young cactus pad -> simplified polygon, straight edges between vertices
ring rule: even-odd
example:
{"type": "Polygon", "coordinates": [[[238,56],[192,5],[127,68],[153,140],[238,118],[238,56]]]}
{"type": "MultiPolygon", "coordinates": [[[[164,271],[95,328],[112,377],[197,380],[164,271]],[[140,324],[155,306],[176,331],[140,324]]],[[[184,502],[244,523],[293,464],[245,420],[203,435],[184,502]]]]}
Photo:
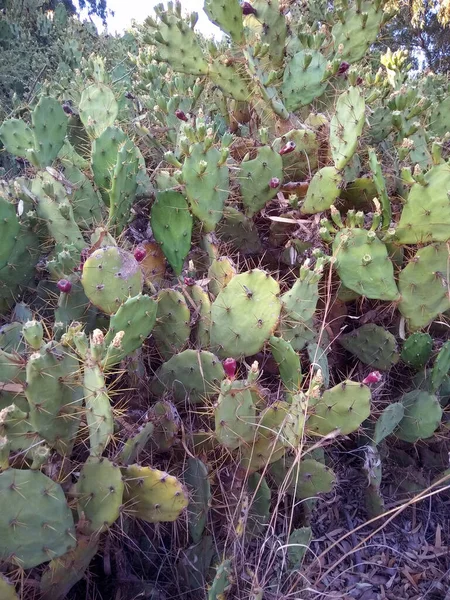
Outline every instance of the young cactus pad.
{"type": "Polygon", "coordinates": [[[315,433],[321,435],[326,435],[335,430],[339,430],[342,435],[347,435],[357,430],[360,425],[370,416],[370,407],[371,393],[368,387],[360,383],[349,381],[347,380],[324,392],[321,398],[317,399],[311,399],[309,404],[308,411],[310,415],[307,421],[306,426],[310,433],[315,433]]]}
{"type": "Polygon", "coordinates": [[[0,497],[2,501],[2,509],[0,517],[0,559],[25,569],[34,567],[64,554],[75,547],[75,531],[73,518],[61,486],[37,470],[19,470],[10,468],[0,474],[0,497]]]}
{"type": "Polygon", "coordinates": [[[118,518],[123,499],[124,485],[120,468],[105,458],[99,458],[89,457],[81,469],[80,477],[76,488],[78,499],[78,508],[79,516],[83,515],[87,522],[86,528],[89,533],[99,533],[109,528],[118,518]]]}
{"type": "Polygon", "coordinates": [[[389,258],[386,246],[377,238],[375,232],[354,228],[343,228],[336,236],[333,242],[333,255],[335,259],[335,267],[340,279],[344,286],[368,298],[390,301],[398,299],[399,294],[395,283],[393,265],[389,258]]]}
{"type": "Polygon", "coordinates": [[[173,191],[166,191],[157,193],[157,198],[151,209],[151,226],[155,239],[159,243],[164,254],[177,276],[181,274],[184,261],[191,247],[191,240],[193,221],[192,216],[189,211],[188,205],[184,197],[181,193],[173,191]]]}
{"type": "Polygon", "coordinates": [[[125,301],[131,296],[136,296],[142,292],[142,273],[138,263],[132,254],[115,246],[107,246],[94,251],[83,265],[82,284],[87,297],[96,306],[105,313],[110,315],[114,314],[125,301]]]}
{"type": "Polygon", "coordinates": [[[277,326],[281,308],[281,303],[278,297],[280,289],[278,283],[267,273],[258,269],[234,276],[219,294],[213,304],[211,310],[212,325],[211,330],[211,345],[213,349],[217,349],[219,356],[238,358],[244,356],[251,356],[260,351],[277,326]]]}
{"type": "Polygon", "coordinates": [[[143,467],[136,465],[132,465],[123,470],[125,481],[125,487],[124,500],[127,510],[135,517],[151,523],[174,521],[178,518],[183,510],[188,504],[188,493],[184,486],[174,477],[164,472],[148,467],[143,467]]]}
{"type": "Polygon", "coordinates": [[[419,390],[413,390],[402,397],[401,401],[405,409],[404,416],[394,434],[402,440],[413,443],[421,439],[429,438],[439,426],[442,416],[442,409],[436,396],[427,392],[419,390]]]}
{"type": "Polygon", "coordinates": [[[288,493],[300,500],[316,497],[318,493],[327,493],[331,491],[334,485],[336,479],[333,471],[320,462],[308,458],[296,463],[292,457],[285,457],[271,465],[269,471],[271,476],[279,487],[286,489],[288,493]]]}
{"type": "Polygon", "coordinates": [[[388,370],[399,361],[399,357],[397,350],[396,338],[388,331],[382,327],[372,323],[366,324],[355,330],[340,337],[339,341],[344,348],[356,356],[361,362],[375,368],[383,370],[388,370]]]}
{"type": "Polygon", "coordinates": [[[220,384],[225,375],[221,361],[213,354],[206,351],[196,351],[192,349],[188,349],[175,355],[162,365],[156,374],[152,389],[154,395],[162,395],[166,389],[172,393],[175,401],[184,403],[187,399],[192,404],[202,404],[209,398],[219,393],[220,384]]]}

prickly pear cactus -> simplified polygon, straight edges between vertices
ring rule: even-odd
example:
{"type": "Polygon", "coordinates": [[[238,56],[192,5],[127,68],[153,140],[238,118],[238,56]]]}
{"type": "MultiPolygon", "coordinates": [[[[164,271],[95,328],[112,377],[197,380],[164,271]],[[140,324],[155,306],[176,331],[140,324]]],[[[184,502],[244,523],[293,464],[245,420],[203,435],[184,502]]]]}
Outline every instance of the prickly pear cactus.
{"type": "Polygon", "coordinates": [[[139,518],[151,523],[175,521],[188,504],[188,496],[186,488],[174,477],[164,472],[152,468],[135,465],[131,465],[123,470],[125,482],[124,502],[129,504],[131,513],[135,518],[139,518]]]}
{"type": "Polygon", "coordinates": [[[235,276],[219,294],[211,306],[211,344],[220,357],[233,357],[250,356],[257,353],[264,345],[277,326],[281,308],[281,303],[278,297],[279,293],[279,285],[269,274],[259,269],[235,276]],[[242,336],[243,329],[247,335],[242,336]]]}
{"type": "Polygon", "coordinates": [[[2,533],[0,541],[0,555],[2,560],[21,568],[26,569],[42,564],[64,554],[75,547],[75,531],[73,518],[61,486],[37,470],[28,470],[8,469],[0,474],[0,493],[5,503],[0,519],[0,526],[2,533]]]}
{"type": "Polygon", "coordinates": [[[142,273],[138,263],[132,254],[115,246],[107,246],[94,251],[84,263],[81,281],[87,297],[94,305],[107,314],[113,315],[128,298],[136,296],[142,292],[142,273]]]}

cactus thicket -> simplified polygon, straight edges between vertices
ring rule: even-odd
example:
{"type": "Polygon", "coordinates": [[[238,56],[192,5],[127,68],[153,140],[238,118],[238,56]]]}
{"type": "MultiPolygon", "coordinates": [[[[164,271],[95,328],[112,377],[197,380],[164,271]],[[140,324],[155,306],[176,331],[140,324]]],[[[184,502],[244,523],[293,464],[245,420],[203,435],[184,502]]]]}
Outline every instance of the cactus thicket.
{"type": "MultiPolygon", "coordinates": [[[[0,171],[0,222],[0,597],[27,597],[30,580],[44,600],[64,599],[90,569],[131,569],[133,597],[157,593],[154,575],[177,596],[215,599],[302,595],[314,569],[296,580],[304,565],[315,562],[324,531],[315,521],[324,494],[346,493],[341,462],[361,455],[368,486],[363,492],[368,516],[378,519],[384,512],[384,485],[392,458],[413,461],[436,437],[444,445],[450,395],[450,343],[447,339],[450,308],[450,177],[448,84],[434,74],[411,75],[407,51],[374,51],[395,4],[384,0],[344,0],[337,2],[205,0],[205,14],[223,31],[224,39],[206,39],[196,30],[197,14],[185,15],[179,1],[161,5],[122,39],[99,36],[98,52],[85,57],[75,39],[64,42],[60,66],[0,123],[0,139],[6,160],[17,158],[15,169],[0,171]],[[127,540],[112,561],[112,541],[127,540]]],[[[59,3],[52,17],[36,23],[41,35],[66,22],[59,3]]]]}

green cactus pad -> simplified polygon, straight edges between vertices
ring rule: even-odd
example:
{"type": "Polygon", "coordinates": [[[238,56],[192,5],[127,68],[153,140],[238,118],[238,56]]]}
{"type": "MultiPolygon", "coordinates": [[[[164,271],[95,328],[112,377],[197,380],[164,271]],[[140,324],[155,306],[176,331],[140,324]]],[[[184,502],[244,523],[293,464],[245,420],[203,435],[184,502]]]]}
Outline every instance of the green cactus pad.
{"type": "Polygon", "coordinates": [[[86,532],[98,534],[108,529],[118,518],[123,499],[124,485],[120,468],[105,458],[95,458],[89,457],[82,467],[76,488],[78,512],[80,516],[84,515],[87,522],[84,527],[86,532]]]}
{"type": "Polygon", "coordinates": [[[278,366],[281,378],[286,389],[290,392],[294,392],[300,388],[302,380],[302,375],[300,359],[290,343],[278,337],[272,336],[269,340],[271,352],[278,366]]]}
{"type": "Polygon", "coordinates": [[[0,474],[0,495],[3,507],[0,518],[0,556],[2,560],[25,569],[31,568],[61,556],[75,547],[75,531],[72,514],[67,504],[64,493],[60,485],[56,483],[39,471],[9,469],[0,474]]]}
{"type": "Polygon", "coordinates": [[[94,305],[107,314],[114,314],[129,297],[133,297],[141,293],[143,276],[139,265],[132,254],[115,246],[106,246],[94,251],[84,263],[81,281],[87,297],[94,305]]]}
{"type": "Polygon", "coordinates": [[[324,167],[316,172],[309,185],[307,193],[301,208],[301,212],[308,214],[312,214],[324,211],[330,208],[339,196],[341,192],[342,176],[336,168],[332,167],[324,167]]]}
{"type": "Polygon", "coordinates": [[[425,439],[431,437],[436,429],[439,427],[442,416],[442,409],[436,396],[427,392],[419,390],[413,390],[402,397],[401,401],[404,406],[404,416],[395,432],[400,439],[409,442],[414,443],[421,439],[425,439]]]}
{"type": "Polygon", "coordinates": [[[78,535],[76,548],[68,552],[62,556],[51,561],[42,575],[40,583],[40,591],[42,596],[42,600],[64,600],[71,589],[76,583],[82,579],[92,560],[97,553],[99,542],[97,538],[90,538],[78,535]]]}
{"type": "Polygon", "coordinates": [[[113,92],[110,88],[102,84],[98,83],[90,86],[84,90],[81,96],[79,107],[79,112],[80,118],[84,126],[90,137],[94,139],[99,137],[106,129],[114,124],[118,113],[118,105],[113,92]]]}
{"type": "Polygon", "coordinates": [[[268,146],[264,146],[258,149],[257,155],[254,159],[245,161],[241,163],[241,168],[238,175],[243,203],[247,216],[252,217],[263,208],[270,200],[276,196],[278,188],[273,189],[268,185],[271,179],[276,178],[282,181],[283,177],[283,170],[282,157],[268,146]]]}
{"type": "Polygon", "coordinates": [[[299,352],[310,342],[316,339],[318,335],[314,323],[312,319],[304,323],[296,320],[288,315],[282,313],[280,326],[279,327],[278,332],[285,341],[289,342],[295,351],[299,352]]]}
{"type": "Polygon", "coordinates": [[[182,170],[182,176],[186,193],[192,213],[201,221],[205,232],[210,232],[214,230],[217,224],[221,220],[223,208],[229,193],[229,179],[228,166],[221,164],[222,156],[218,148],[212,147],[206,150],[203,143],[195,143],[190,149],[190,153],[185,159],[182,170]],[[200,169],[201,163],[205,168],[200,169]]]}
{"type": "Polygon", "coordinates": [[[222,257],[213,260],[208,270],[209,286],[209,290],[213,296],[217,296],[226,286],[236,274],[236,270],[231,260],[227,257],[222,257]]]}
{"type": "Polygon", "coordinates": [[[199,285],[195,285],[193,286],[189,286],[185,292],[185,296],[188,297],[194,308],[194,315],[197,320],[194,331],[195,346],[198,348],[208,348],[210,343],[211,311],[211,301],[208,293],[199,285]]]}
{"type": "Polygon", "coordinates": [[[104,341],[107,348],[106,355],[102,362],[102,367],[106,370],[118,363],[124,358],[142,346],[143,342],[151,332],[156,321],[157,304],[153,299],[146,295],[139,295],[129,298],[122,304],[116,313],[110,318],[110,325],[104,341]],[[124,336],[120,340],[113,341],[119,332],[124,332],[124,336]]]}
{"type": "Polygon", "coordinates": [[[214,354],[206,351],[197,351],[189,349],[173,356],[159,368],[152,386],[152,390],[155,395],[160,395],[166,390],[171,392],[176,402],[183,402],[187,401],[192,404],[200,404],[219,393],[220,384],[225,376],[222,364],[214,354]]]}
{"type": "Polygon", "coordinates": [[[82,399],[83,395],[78,371],[80,366],[77,358],[69,353],[67,348],[62,347],[54,342],[50,342],[43,347],[40,352],[32,354],[27,363],[27,385],[25,393],[30,406],[30,422],[37,433],[62,454],[70,454],[79,425],[82,399]]]}
{"type": "Polygon", "coordinates": [[[279,291],[279,285],[269,274],[259,269],[235,276],[219,294],[213,304],[211,310],[212,325],[211,330],[211,345],[213,349],[217,349],[219,356],[237,358],[243,356],[250,356],[260,351],[277,326],[280,314],[281,304],[278,297],[279,291]],[[245,337],[241,334],[245,330],[245,337]]]}
{"type": "Polygon", "coordinates": [[[84,229],[101,224],[103,217],[103,203],[98,192],[96,192],[89,178],[78,168],[68,163],[64,169],[64,176],[75,186],[71,197],[71,201],[74,217],[79,226],[84,229]]]}
{"type": "Polygon", "coordinates": [[[183,510],[188,504],[188,493],[184,486],[174,477],[164,472],[148,467],[142,467],[135,464],[123,469],[125,481],[124,501],[126,505],[126,510],[134,517],[152,523],[174,521],[178,518],[183,510]]]}
{"type": "Polygon", "coordinates": [[[450,372],[450,341],[447,341],[441,348],[435,360],[431,374],[431,379],[432,391],[436,393],[439,389],[446,378],[450,372]]]}
{"type": "Polygon", "coordinates": [[[387,406],[383,411],[377,420],[374,428],[373,439],[373,444],[378,445],[384,439],[393,432],[403,418],[404,417],[405,409],[404,405],[400,402],[396,402],[387,406]]]}
{"type": "Polygon", "coordinates": [[[390,301],[397,300],[399,296],[394,277],[393,265],[389,258],[386,246],[376,236],[373,232],[355,228],[345,228],[338,232],[333,242],[333,255],[335,259],[335,268],[344,286],[368,298],[390,301]]]}
{"type": "Polygon", "coordinates": [[[233,64],[226,58],[219,57],[212,61],[209,67],[208,74],[212,82],[220,88],[224,96],[235,99],[237,101],[246,102],[252,94],[245,77],[241,75],[239,65],[233,64]]]}
{"type": "Polygon", "coordinates": [[[65,187],[46,172],[41,172],[32,180],[31,191],[35,196],[36,200],[35,208],[37,216],[45,222],[49,232],[57,244],[62,246],[72,244],[79,250],[83,249],[86,245],[81,232],[75,220],[72,205],[68,202],[65,187]]]}
{"type": "Polygon", "coordinates": [[[39,350],[43,342],[43,328],[42,323],[34,320],[32,321],[28,321],[23,325],[22,329],[22,333],[28,345],[34,350],[39,350]]]}
{"type": "Polygon", "coordinates": [[[188,509],[188,521],[189,531],[193,542],[197,543],[201,540],[204,529],[206,525],[211,497],[210,483],[208,477],[208,470],[205,464],[201,460],[191,457],[187,458],[187,467],[184,473],[184,479],[191,493],[188,509]]]}
{"type": "Polygon", "coordinates": [[[58,101],[53,98],[42,96],[31,115],[33,128],[29,128],[24,121],[17,119],[12,119],[5,121],[0,128],[0,137],[7,150],[17,156],[28,159],[35,167],[44,167],[52,164],[56,158],[63,145],[67,127],[67,118],[58,101]]]}
{"type": "Polygon", "coordinates": [[[84,379],[83,383],[86,412],[86,419],[89,431],[90,451],[91,456],[101,456],[107,446],[112,439],[114,427],[112,411],[110,400],[107,391],[104,376],[101,370],[97,364],[89,354],[86,358],[84,364],[84,379]]]}
{"type": "Polygon", "coordinates": [[[342,435],[347,435],[357,430],[364,420],[368,418],[370,414],[370,409],[371,393],[368,387],[359,383],[347,380],[324,392],[321,398],[317,399],[310,399],[309,408],[310,415],[307,421],[306,426],[310,433],[322,435],[326,435],[334,430],[338,429],[342,435]]]}
{"type": "Polygon", "coordinates": [[[166,258],[177,276],[181,274],[184,261],[191,248],[191,239],[193,223],[192,216],[189,211],[188,205],[184,197],[181,193],[173,191],[166,191],[157,193],[157,198],[151,209],[151,217],[150,221],[154,237],[159,244],[166,258]]]}
{"type": "Polygon", "coordinates": [[[361,362],[375,368],[383,370],[389,370],[392,366],[398,362],[399,358],[397,351],[397,345],[395,337],[388,331],[382,327],[374,324],[366,324],[355,330],[340,337],[339,341],[344,348],[356,356],[361,362]]]}
{"type": "Polygon", "coordinates": [[[215,0],[205,0],[204,5],[204,9],[210,20],[228,34],[235,43],[239,44],[243,42],[243,35],[244,33],[242,21],[242,10],[238,0],[229,0],[225,3],[215,0]]]}
{"type": "Polygon", "coordinates": [[[29,158],[29,152],[34,149],[34,139],[32,130],[27,126],[25,122],[20,119],[11,119],[4,121],[0,129],[0,137],[7,151],[16,156],[27,159],[29,158]]]}
{"type": "Polygon", "coordinates": [[[299,276],[292,288],[281,297],[284,313],[288,314],[288,321],[292,324],[294,322],[307,323],[314,315],[319,297],[318,285],[323,273],[323,263],[317,262],[313,270],[306,262],[300,269],[299,276]]]}
{"type": "Polygon", "coordinates": [[[332,33],[335,48],[339,53],[339,58],[343,61],[353,63],[359,60],[364,56],[371,44],[375,41],[383,23],[384,13],[381,2],[373,2],[370,0],[365,0],[362,2],[355,2],[342,13],[332,29],[332,33]],[[341,47],[342,51],[338,51],[341,47]]]}
{"type": "Polygon", "coordinates": [[[448,224],[450,220],[450,205],[447,192],[450,188],[450,170],[445,163],[433,167],[423,175],[424,183],[415,183],[411,188],[406,203],[403,208],[396,232],[396,241],[402,244],[421,244],[433,242],[446,242],[448,238],[448,224]]]}
{"type": "Polygon", "coordinates": [[[157,320],[153,330],[153,334],[157,347],[163,358],[167,360],[173,355],[183,350],[189,340],[190,332],[190,311],[182,294],[176,290],[170,289],[165,289],[160,291],[157,297],[157,320]]]}
{"type": "Polygon", "coordinates": [[[311,103],[315,99],[320,97],[326,89],[328,83],[324,77],[326,73],[327,60],[318,50],[306,49],[298,52],[288,61],[284,73],[281,91],[284,102],[288,111],[293,112],[301,107],[311,103]]]}
{"type": "Polygon", "coordinates": [[[139,160],[136,149],[133,143],[128,140],[119,149],[117,155],[117,159],[114,170],[111,176],[111,188],[109,192],[109,212],[108,229],[114,228],[117,234],[121,233],[128,222],[130,218],[131,208],[134,202],[136,195],[138,186],[139,160]]]}
{"type": "Polygon", "coordinates": [[[155,12],[159,18],[158,22],[148,18],[145,22],[145,28],[144,41],[156,46],[158,51],[154,58],[161,62],[169,63],[174,71],[196,75],[205,75],[208,71],[208,66],[201,48],[200,40],[187,21],[181,19],[181,6],[174,9],[173,4],[169,5],[166,12],[162,4],[157,6],[155,12]]]}
{"type": "Polygon", "coordinates": [[[222,391],[220,395],[216,406],[214,410],[215,416],[215,434],[218,441],[229,450],[233,450],[246,443],[253,441],[255,433],[256,417],[256,412],[251,392],[249,388],[241,381],[234,381],[231,385],[230,389],[222,391]]]}
{"type": "Polygon", "coordinates": [[[63,145],[66,133],[68,122],[67,117],[57,99],[42,96],[31,115],[32,118],[35,154],[37,154],[39,165],[42,167],[52,164],[63,145]]]}
{"type": "Polygon", "coordinates": [[[365,120],[365,103],[363,94],[357,87],[351,87],[340,96],[336,104],[336,111],[330,123],[330,141],[331,153],[334,161],[335,167],[339,170],[343,169],[351,160],[356,150],[359,138],[362,132],[365,120]]]}
{"type": "Polygon", "coordinates": [[[336,478],[332,470],[327,467],[323,464],[312,459],[305,459],[296,463],[292,457],[285,457],[270,466],[269,471],[271,476],[279,488],[283,488],[290,494],[299,500],[303,500],[314,497],[321,493],[327,493],[331,491],[335,483],[336,478]]]}
{"type": "Polygon", "coordinates": [[[252,46],[258,41],[263,44],[268,44],[267,63],[274,69],[280,68],[283,64],[284,58],[284,49],[287,32],[286,20],[282,12],[280,5],[279,0],[272,0],[268,2],[265,0],[253,0],[251,4],[256,11],[256,15],[249,15],[244,17],[244,25],[247,44],[252,46]]]}
{"type": "Polygon", "coordinates": [[[312,531],[310,527],[303,527],[298,529],[293,530],[289,537],[288,543],[287,554],[288,561],[292,569],[300,567],[304,556],[308,549],[313,536],[312,531]]]}
{"type": "Polygon", "coordinates": [[[103,131],[101,135],[94,140],[92,144],[91,165],[95,183],[99,188],[105,202],[109,204],[109,191],[111,188],[111,179],[117,163],[117,157],[119,149],[128,139],[124,132],[120,128],[112,127],[108,127],[103,131]]]}
{"type": "Polygon", "coordinates": [[[291,404],[281,401],[275,402],[261,412],[257,424],[254,428],[254,438],[251,444],[247,444],[241,447],[241,467],[252,473],[280,459],[285,453],[286,449],[295,449],[299,447],[303,434],[305,418],[305,398],[301,393],[292,397],[291,404]]]}
{"type": "Polygon", "coordinates": [[[216,232],[221,241],[225,242],[232,252],[238,252],[244,255],[250,255],[257,254],[263,251],[263,247],[257,229],[253,220],[249,218],[233,207],[225,206],[223,213],[223,219],[219,224],[216,232]]]}
{"type": "Polygon", "coordinates": [[[387,192],[385,179],[383,175],[381,166],[374,150],[370,147],[369,152],[369,162],[373,177],[373,180],[377,190],[377,196],[381,205],[382,217],[382,229],[387,229],[390,227],[392,216],[392,212],[390,200],[387,192]]]}
{"type": "Polygon", "coordinates": [[[293,129],[281,137],[274,140],[272,147],[273,150],[279,153],[282,147],[289,142],[294,142],[296,146],[294,151],[286,154],[282,155],[283,171],[286,179],[290,181],[301,181],[310,176],[310,173],[315,171],[318,166],[319,144],[315,131],[307,129],[293,129]]]}
{"type": "Polygon", "coordinates": [[[180,427],[180,418],[177,409],[171,402],[165,401],[157,401],[149,410],[147,417],[154,426],[152,436],[150,440],[149,447],[161,452],[168,451],[176,442],[180,427]]]}
{"type": "Polygon", "coordinates": [[[11,404],[0,411],[0,436],[7,438],[9,445],[9,449],[11,453],[19,452],[26,459],[32,458],[32,449],[36,447],[43,442],[42,438],[38,435],[30,423],[29,414],[19,409],[15,404],[11,404]]]}
{"type": "Polygon", "coordinates": [[[122,450],[119,455],[118,461],[124,465],[128,465],[138,460],[140,454],[149,442],[153,434],[154,426],[152,422],[147,422],[137,434],[127,439],[122,450]]]}
{"type": "Polygon", "coordinates": [[[424,368],[430,358],[432,350],[432,338],[428,333],[416,332],[408,337],[403,344],[401,355],[401,359],[408,365],[419,371],[424,368]]]}
{"type": "Polygon", "coordinates": [[[232,581],[231,572],[231,560],[227,560],[229,559],[223,561],[217,566],[214,578],[208,590],[208,600],[222,600],[225,596],[226,592],[230,586],[232,581]]]}
{"type": "Polygon", "coordinates": [[[450,252],[446,244],[436,244],[419,249],[414,257],[399,274],[399,288],[401,295],[398,307],[401,314],[405,317],[409,330],[417,330],[425,327],[440,314],[450,309],[450,300],[448,292],[448,268],[450,252]]]}

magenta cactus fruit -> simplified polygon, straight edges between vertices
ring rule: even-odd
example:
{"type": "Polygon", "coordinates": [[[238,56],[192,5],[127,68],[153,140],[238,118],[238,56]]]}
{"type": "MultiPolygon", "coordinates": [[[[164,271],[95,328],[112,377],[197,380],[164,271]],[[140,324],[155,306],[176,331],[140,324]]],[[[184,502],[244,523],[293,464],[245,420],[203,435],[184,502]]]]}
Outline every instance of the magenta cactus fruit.
{"type": "Polygon", "coordinates": [[[288,154],[294,151],[296,147],[296,143],[293,141],[289,141],[280,149],[279,154],[282,156],[286,154],[288,154]]]}
{"type": "Polygon", "coordinates": [[[257,13],[256,9],[248,2],[242,2],[241,5],[242,10],[242,14],[245,16],[252,15],[256,15],[257,13]]]}
{"type": "Polygon", "coordinates": [[[65,279],[62,279],[57,282],[57,286],[60,291],[64,293],[70,293],[70,292],[72,288],[72,284],[69,280],[65,279]]]}
{"type": "Polygon", "coordinates": [[[381,381],[382,377],[381,373],[378,371],[374,371],[370,373],[363,379],[362,383],[365,384],[370,384],[377,383],[381,381]]]}
{"type": "Polygon", "coordinates": [[[135,258],[137,262],[141,262],[145,258],[147,254],[146,250],[142,247],[137,247],[134,251],[134,258],[135,258]]]}
{"type": "Polygon", "coordinates": [[[347,72],[350,66],[348,62],[344,61],[339,65],[338,72],[338,74],[341,75],[347,72]]]}
{"type": "Polygon", "coordinates": [[[194,278],[190,277],[184,277],[184,284],[187,286],[194,286],[195,284],[196,283],[194,278]]]}
{"type": "Polygon", "coordinates": [[[187,122],[188,120],[188,118],[184,111],[177,109],[175,112],[175,116],[180,120],[187,122]]]}
{"type": "Polygon", "coordinates": [[[223,366],[226,376],[230,379],[234,379],[235,377],[237,365],[236,360],[232,358],[228,358],[223,361],[223,366]]]}
{"type": "Polygon", "coordinates": [[[280,179],[276,177],[274,177],[270,180],[269,185],[269,187],[272,189],[277,189],[280,185],[280,179]]]}

